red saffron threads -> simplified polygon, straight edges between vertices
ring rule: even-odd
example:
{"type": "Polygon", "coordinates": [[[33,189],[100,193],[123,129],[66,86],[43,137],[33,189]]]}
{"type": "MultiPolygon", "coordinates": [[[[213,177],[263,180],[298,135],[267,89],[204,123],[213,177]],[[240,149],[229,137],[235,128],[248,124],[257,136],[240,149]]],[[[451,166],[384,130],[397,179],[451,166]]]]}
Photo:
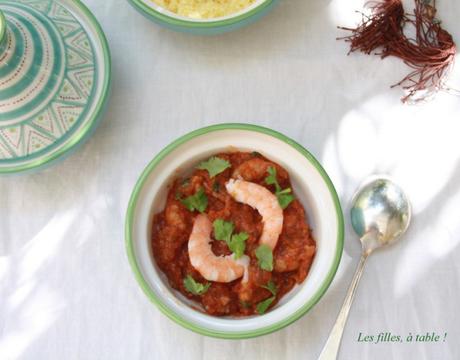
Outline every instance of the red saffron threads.
{"type": "Polygon", "coordinates": [[[367,2],[366,5],[371,11],[371,15],[369,16],[361,12],[362,18],[361,24],[356,28],[339,27],[339,29],[350,31],[353,33],[349,36],[340,38],[350,43],[350,53],[358,50],[366,54],[369,54],[376,49],[382,47],[387,47],[389,43],[400,38],[403,31],[404,10],[401,0],[377,0],[367,2]]]}
{"type": "Polygon", "coordinates": [[[402,60],[414,70],[398,83],[392,86],[401,86],[408,93],[402,98],[402,102],[416,102],[425,100],[440,90],[447,90],[446,79],[453,65],[456,52],[456,47],[451,35],[441,27],[440,21],[436,19],[436,11],[435,0],[415,0],[414,14],[405,14],[401,0],[376,0],[367,4],[371,9],[371,16],[363,15],[362,23],[354,29],[340,27],[351,32],[351,35],[341,38],[350,43],[350,52],[359,51],[368,54],[377,49],[381,49],[378,54],[383,58],[394,55],[402,60]],[[405,32],[408,26],[412,26],[415,31],[415,38],[408,37],[405,32]]]}

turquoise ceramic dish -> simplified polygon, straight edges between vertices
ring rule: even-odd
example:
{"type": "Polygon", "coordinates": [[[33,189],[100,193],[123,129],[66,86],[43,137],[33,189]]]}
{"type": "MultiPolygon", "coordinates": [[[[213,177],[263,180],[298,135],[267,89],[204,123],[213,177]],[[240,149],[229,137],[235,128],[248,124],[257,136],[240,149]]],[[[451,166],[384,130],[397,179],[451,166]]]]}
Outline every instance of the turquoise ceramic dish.
{"type": "Polygon", "coordinates": [[[0,175],[41,168],[69,154],[92,134],[104,110],[109,93],[111,78],[111,63],[108,45],[102,29],[90,11],[78,0],[0,0],[0,175]]]}
{"type": "Polygon", "coordinates": [[[128,207],[125,228],[126,248],[130,264],[140,286],[149,299],[167,316],[184,327],[204,335],[229,339],[237,339],[255,337],[276,331],[294,322],[311,309],[325,293],[333,279],[340,261],[343,249],[343,215],[335,189],[327,174],[316,159],[300,145],[282,134],[260,126],[241,124],[221,124],[200,129],[181,137],[162,150],[150,163],[143,172],[134,188],[128,207]],[[217,153],[236,149],[246,151],[257,151],[286,168],[290,174],[293,187],[297,196],[306,208],[310,224],[317,243],[317,252],[307,279],[288,293],[274,308],[264,315],[243,318],[219,317],[212,317],[199,310],[196,303],[191,302],[169,286],[167,279],[155,264],[150,244],[153,215],[163,210],[168,187],[175,178],[182,175],[201,161],[217,153]]]}
{"type": "Polygon", "coordinates": [[[180,16],[160,7],[151,0],[128,0],[138,11],[149,19],[156,23],[172,30],[195,34],[208,35],[212,35],[232,31],[252,23],[259,19],[270,11],[279,0],[256,0],[256,2],[243,11],[222,18],[206,19],[193,19],[180,16]]]}

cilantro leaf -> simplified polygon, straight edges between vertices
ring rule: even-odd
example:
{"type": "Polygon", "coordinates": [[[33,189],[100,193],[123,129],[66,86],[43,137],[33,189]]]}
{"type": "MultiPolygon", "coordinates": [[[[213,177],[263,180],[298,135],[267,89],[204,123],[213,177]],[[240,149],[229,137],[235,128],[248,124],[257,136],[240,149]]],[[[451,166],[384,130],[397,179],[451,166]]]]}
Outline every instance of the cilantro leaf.
{"type": "Polygon", "coordinates": [[[265,285],[260,286],[270,291],[271,292],[273,296],[275,296],[277,292],[277,288],[275,283],[271,280],[265,285]]]}
{"type": "Polygon", "coordinates": [[[274,167],[270,167],[266,170],[269,174],[266,178],[265,180],[266,184],[271,185],[275,185],[275,195],[276,195],[281,208],[284,209],[294,200],[294,196],[291,194],[292,192],[291,188],[287,188],[283,190],[281,188],[277,180],[277,172],[275,168],[274,167]]]}
{"type": "Polygon", "coordinates": [[[203,188],[201,188],[193,195],[192,195],[180,200],[183,205],[190,211],[198,210],[201,214],[202,213],[206,210],[208,203],[208,199],[205,193],[203,188]]]}
{"type": "Polygon", "coordinates": [[[211,285],[212,284],[208,283],[204,285],[195,281],[192,276],[188,275],[184,280],[184,285],[187,291],[193,294],[194,295],[202,295],[207,292],[207,291],[211,285]]]}
{"type": "Polygon", "coordinates": [[[259,314],[263,315],[276,298],[277,288],[275,283],[271,280],[265,285],[260,286],[268,290],[272,293],[272,297],[269,298],[261,302],[256,305],[256,309],[259,314]]]}
{"type": "Polygon", "coordinates": [[[245,246],[245,242],[249,237],[248,233],[242,232],[238,234],[233,234],[234,228],[234,223],[226,221],[222,219],[217,219],[213,222],[214,234],[215,239],[225,241],[230,250],[234,253],[235,260],[239,258],[244,254],[245,246]]]}
{"type": "Polygon", "coordinates": [[[231,222],[226,221],[222,219],[216,219],[213,223],[214,232],[214,236],[216,240],[222,240],[227,242],[227,244],[230,242],[232,233],[233,233],[234,227],[233,223],[231,222]]]}
{"type": "Polygon", "coordinates": [[[257,311],[260,315],[264,314],[269,307],[273,302],[275,300],[275,296],[273,296],[269,298],[265,300],[264,300],[256,305],[256,309],[257,311]]]}
{"type": "Polygon", "coordinates": [[[197,166],[198,169],[207,170],[211,178],[217,176],[215,175],[219,174],[228,168],[232,166],[231,165],[227,160],[222,159],[218,157],[211,157],[208,161],[204,161],[197,166]]]}
{"type": "Polygon", "coordinates": [[[292,192],[291,188],[287,188],[277,193],[276,195],[281,208],[284,209],[294,200],[294,196],[290,193],[292,192]]]}
{"type": "Polygon", "coordinates": [[[269,246],[265,244],[262,244],[256,249],[255,254],[258,260],[259,267],[264,270],[268,271],[272,271],[273,269],[273,255],[272,250],[269,246]]]}
{"type": "Polygon", "coordinates": [[[232,234],[231,240],[228,244],[229,248],[234,254],[234,258],[237,259],[241,258],[244,254],[244,251],[246,247],[245,241],[250,237],[247,233],[243,232],[241,232],[241,233],[233,235],[232,234]]]}
{"type": "Polygon", "coordinates": [[[275,168],[273,167],[269,167],[267,170],[268,174],[269,172],[269,176],[267,176],[265,180],[266,184],[271,185],[275,185],[276,191],[277,192],[281,191],[281,189],[277,180],[277,172],[275,168]]]}

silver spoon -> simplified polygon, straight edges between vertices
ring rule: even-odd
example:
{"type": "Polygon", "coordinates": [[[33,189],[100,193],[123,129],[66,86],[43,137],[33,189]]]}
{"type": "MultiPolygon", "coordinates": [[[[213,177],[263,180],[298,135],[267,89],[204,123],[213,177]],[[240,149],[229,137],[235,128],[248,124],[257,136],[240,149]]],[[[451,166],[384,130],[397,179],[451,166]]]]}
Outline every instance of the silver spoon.
{"type": "Polygon", "coordinates": [[[356,271],[335,324],[320,355],[318,360],[336,360],[345,325],[349,312],[367,257],[376,249],[393,243],[403,235],[409,226],[411,215],[411,208],[408,200],[401,188],[386,178],[374,178],[359,188],[352,201],[351,218],[352,226],[360,238],[362,246],[362,254],[356,271]]]}

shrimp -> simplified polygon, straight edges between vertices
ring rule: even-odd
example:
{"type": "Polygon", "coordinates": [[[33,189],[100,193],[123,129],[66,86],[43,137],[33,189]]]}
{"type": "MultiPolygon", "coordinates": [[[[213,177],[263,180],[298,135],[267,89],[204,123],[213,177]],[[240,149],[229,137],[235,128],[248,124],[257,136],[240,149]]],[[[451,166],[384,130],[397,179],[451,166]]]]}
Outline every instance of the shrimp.
{"type": "Polygon", "coordinates": [[[165,209],[165,219],[167,224],[173,227],[175,227],[181,230],[185,230],[187,226],[186,215],[184,207],[181,207],[178,202],[171,202],[173,203],[168,203],[165,209]]]}
{"type": "Polygon", "coordinates": [[[276,168],[278,175],[278,179],[282,182],[288,179],[288,174],[286,170],[275,164],[269,161],[259,158],[253,158],[240,164],[233,172],[232,176],[233,178],[247,180],[245,181],[257,182],[264,179],[268,174],[268,168],[272,167],[276,168]]]}
{"type": "Polygon", "coordinates": [[[188,243],[188,249],[190,261],[192,265],[206,280],[227,283],[233,281],[243,276],[243,282],[247,281],[247,268],[249,264],[249,257],[245,255],[236,261],[232,255],[224,256],[216,256],[212,251],[211,240],[212,225],[206,214],[201,214],[196,217],[188,243]]]}
{"type": "Polygon", "coordinates": [[[257,209],[262,217],[262,221],[264,225],[262,233],[259,242],[267,245],[273,250],[276,246],[283,227],[283,211],[279,204],[276,196],[263,186],[254,183],[241,180],[230,179],[226,184],[226,188],[228,192],[236,201],[247,204],[253,208],[257,209]]]}

